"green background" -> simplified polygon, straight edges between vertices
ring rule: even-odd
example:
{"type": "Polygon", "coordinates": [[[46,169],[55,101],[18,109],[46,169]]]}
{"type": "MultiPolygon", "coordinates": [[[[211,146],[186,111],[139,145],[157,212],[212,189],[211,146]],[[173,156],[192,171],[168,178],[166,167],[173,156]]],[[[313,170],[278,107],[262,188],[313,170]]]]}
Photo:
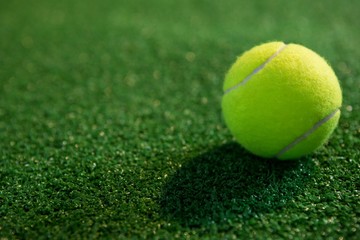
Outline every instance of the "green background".
{"type": "Polygon", "coordinates": [[[168,239],[220,239],[304,239],[360,239],[360,113],[359,42],[360,38],[359,1],[352,0],[340,1],[289,1],[281,0],[261,1],[169,0],[29,1],[14,0],[0,2],[0,239],[139,238],[168,239]],[[343,90],[342,116],[338,127],[328,143],[313,154],[296,161],[282,162],[261,159],[250,154],[235,143],[223,121],[220,106],[224,75],[239,54],[255,45],[274,40],[297,43],[307,46],[326,58],[335,70],[343,90]]]}

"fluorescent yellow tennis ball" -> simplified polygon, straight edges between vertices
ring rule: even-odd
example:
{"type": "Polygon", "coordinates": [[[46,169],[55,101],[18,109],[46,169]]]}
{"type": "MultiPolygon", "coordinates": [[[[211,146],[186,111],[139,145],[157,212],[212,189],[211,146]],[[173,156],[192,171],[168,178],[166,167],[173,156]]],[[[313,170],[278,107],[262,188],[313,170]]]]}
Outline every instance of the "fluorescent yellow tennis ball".
{"type": "Polygon", "coordinates": [[[324,59],[311,50],[303,46],[295,44],[285,44],[281,42],[271,42],[254,47],[240,56],[227,73],[224,84],[224,94],[222,100],[222,110],[226,124],[238,142],[246,149],[256,155],[267,158],[292,159],[311,153],[325,142],[336,127],[340,116],[340,109],[342,102],[341,88],[334,72],[324,59]]]}

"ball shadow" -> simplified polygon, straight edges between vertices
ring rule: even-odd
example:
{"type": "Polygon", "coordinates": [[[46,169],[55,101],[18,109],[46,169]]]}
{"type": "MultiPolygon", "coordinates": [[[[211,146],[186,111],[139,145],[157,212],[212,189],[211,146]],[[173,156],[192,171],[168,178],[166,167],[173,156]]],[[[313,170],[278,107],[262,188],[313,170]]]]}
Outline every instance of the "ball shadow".
{"type": "Polygon", "coordinates": [[[315,167],[311,160],[305,159],[294,161],[288,161],[266,160],[254,157],[235,143],[228,143],[207,152],[187,161],[169,180],[164,186],[160,202],[163,216],[170,221],[176,221],[183,225],[190,227],[199,227],[204,225],[226,221],[235,221],[247,220],[259,214],[274,211],[284,206],[302,190],[311,177],[311,173],[315,167]]]}

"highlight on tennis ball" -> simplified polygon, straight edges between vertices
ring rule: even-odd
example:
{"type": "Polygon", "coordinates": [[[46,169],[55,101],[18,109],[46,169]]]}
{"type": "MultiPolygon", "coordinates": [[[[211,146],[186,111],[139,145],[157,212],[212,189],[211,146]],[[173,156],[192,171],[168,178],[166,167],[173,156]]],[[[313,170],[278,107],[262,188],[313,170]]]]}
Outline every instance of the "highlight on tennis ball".
{"type": "Polygon", "coordinates": [[[242,54],[232,66],[226,75],[223,88],[224,92],[222,99],[222,109],[225,122],[235,139],[246,149],[256,155],[267,158],[288,159],[294,159],[309,154],[324,144],[337,126],[340,116],[340,109],[342,102],[342,94],[338,80],[334,72],[327,62],[315,52],[303,46],[296,44],[286,44],[282,42],[270,42],[255,47],[242,54]]]}

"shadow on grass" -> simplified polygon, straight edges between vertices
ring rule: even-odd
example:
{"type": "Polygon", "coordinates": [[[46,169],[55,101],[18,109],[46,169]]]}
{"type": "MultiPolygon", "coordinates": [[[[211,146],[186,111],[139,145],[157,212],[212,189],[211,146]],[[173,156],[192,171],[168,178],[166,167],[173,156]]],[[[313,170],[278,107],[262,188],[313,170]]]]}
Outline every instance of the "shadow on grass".
{"type": "Polygon", "coordinates": [[[171,177],[164,187],[161,199],[162,214],[170,221],[174,220],[185,226],[192,227],[237,220],[247,220],[259,214],[274,211],[284,206],[305,187],[306,183],[310,178],[310,174],[314,169],[314,163],[306,159],[294,161],[286,161],[266,160],[254,157],[248,153],[235,143],[228,143],[189,160],[171,177]]]}

